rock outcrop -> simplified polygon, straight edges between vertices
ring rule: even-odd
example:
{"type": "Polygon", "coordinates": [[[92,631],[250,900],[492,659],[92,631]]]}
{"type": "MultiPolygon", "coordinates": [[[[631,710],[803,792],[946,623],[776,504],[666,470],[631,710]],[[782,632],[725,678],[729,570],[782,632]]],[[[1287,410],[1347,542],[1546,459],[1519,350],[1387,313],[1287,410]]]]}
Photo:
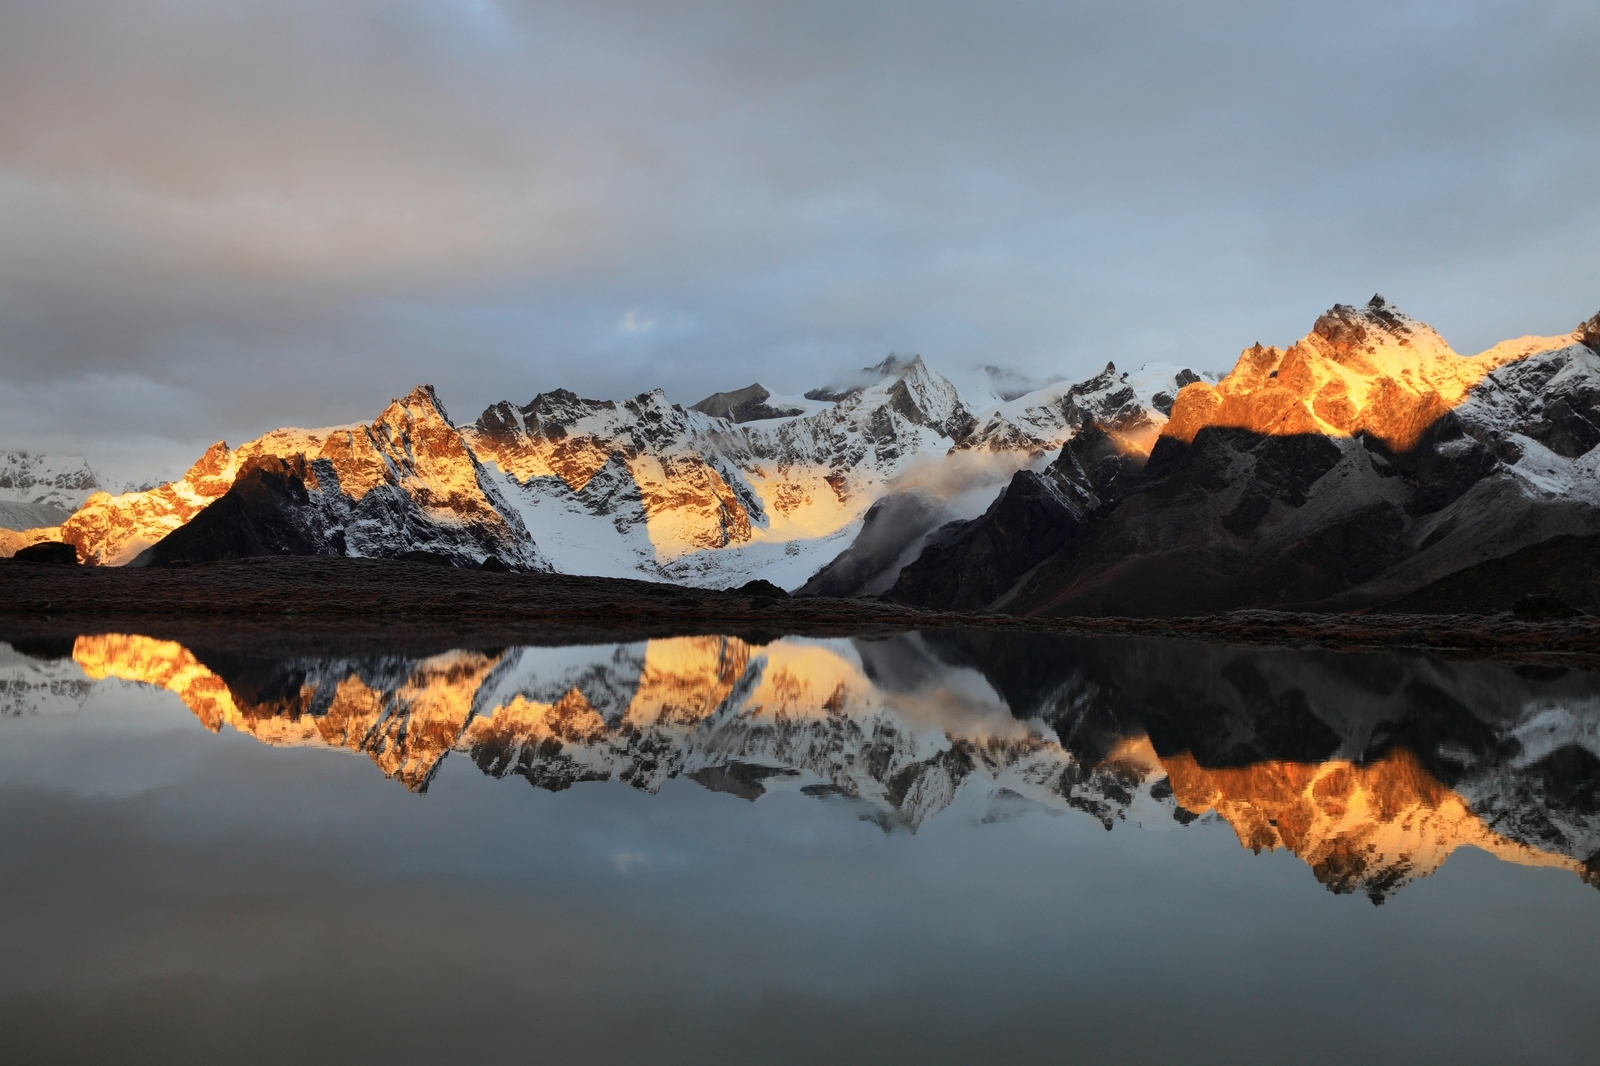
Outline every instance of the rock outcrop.
{"type": "Polygon", "coordinates": [[[771,398],[771,393],[757,382],[742,389],[716,393],[691,406],[691,410],[737,423],[798,416],[806,413],[804,408],[791,405],[770,406],[766,401],[771,398]]]}

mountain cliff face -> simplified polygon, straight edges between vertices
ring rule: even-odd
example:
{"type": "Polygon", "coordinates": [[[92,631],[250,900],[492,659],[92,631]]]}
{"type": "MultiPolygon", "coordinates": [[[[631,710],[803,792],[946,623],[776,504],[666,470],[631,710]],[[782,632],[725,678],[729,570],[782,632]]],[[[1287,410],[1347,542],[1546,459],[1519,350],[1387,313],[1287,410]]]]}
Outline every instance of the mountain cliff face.
{"type": "MultiPolygon", "coordinates": [[[[1047,535],[1031,531],[1042,522],[1032,511],[998,507],[905,569],[890,595],[911,603],[985,607],[1024,613],[1153,615],[1199,613],[1249,606],[1364,606],[1389,602],[1462,570],[1559,536],[1600,533],[1600,495],[1595,477],[1600,439],[1600,353],[1588,346],[1589,324],[1566,336],[1520,338],[1473,357],[1458,356],[1431,330],[1377,298],[1361,309],[1337,306],[1317,321],[1311,333],[1287,350],[1254,346],[1216,386],[1200,380],[1184,386],[1146,459],[1112,441],[1087,463],[1079,445],[1065,449],[1046,473],[1055,485],[1078,491],[1077,511],[1058,505],[1047,535]]],[[[1036,499],[1042,490],[1020,475],[1006,493],[1036,499]]],[[[1585,591],[1585,601],[1600,604],[1598,588],[1585,591]]]]}
{"type": "Polygon", "coordinates": [[[392,556],[420,550],[472,567],[492,557],[511,566],[732,588],[759,577],[788,589],[839,596],[878,594],[925,606],[1032,613],[1185,614],[1254,606],[1358,607],[1394,603],[1470,605],[1491,560],[1511,560],[1485,604],[1540,590],[1600,607],[1600,570],[1576,582],[1562,560],[1600,533],[1599,315],[1568,336],[1519,338],[1472,357],[1457,356],[1434,331],[1378,298],[1361,308],[1335,306],[1289,349],[1253,346],[1221,380],[1170,364],[1055,383],[977,411],[918,357],[894,358],[800,397],[774,397],[758,386],[717,394],[686,410],[655,390],[621,401],[588,400],[561,390],[491,406],[470,426],[454,426],[428,386],[394,403],[369,425],[271,432],[234,450],[219,442],[177,482],[117,496],[97,492],[60,525],[0,532],[0,553],[58,538],[95,564],[161,563],[266,553],[392,556]]]}

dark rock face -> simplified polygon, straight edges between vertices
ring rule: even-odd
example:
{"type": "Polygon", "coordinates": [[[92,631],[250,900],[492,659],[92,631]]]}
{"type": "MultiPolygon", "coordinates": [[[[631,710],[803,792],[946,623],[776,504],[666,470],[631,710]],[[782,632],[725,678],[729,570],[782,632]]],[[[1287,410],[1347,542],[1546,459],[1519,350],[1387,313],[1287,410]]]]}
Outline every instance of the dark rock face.
{"type": "Polygon", "coordinates": [[[787,417],[804,414],[800,407],[776,408],[765,403],[771,394],[757,382],[742,389],[714,394],[691,406],[691,410],[739,423],[787,417]]]}
{"type": "Polygon", "coordinates": [[[787,591],[773,583],[764,579],[752,579],[732,591],[747,595],[776,599],[781,598],[787,599],[789,595],[787,591]]]}
{"type": "Polygon", "coordinates": [[[411,550],[400,554],[397,558],[403,562],[419,563],[424,565],[447,568],[454,566],[454,561],[448,556],[440,553],[421,550],[411,550]]]}
{"type": "Polygon", "coordinates": [[[1522,596],[1512,606],[1513,616],[1522,621],[1549,621],[1575,617],[1579,612],[1563,601],[1553,596],[1534,593],[1522,596]]]}
{"type": "Polygon", "coordinates": [[[993,604],[1035,566],[1069,546],[1088,515],[1115,498],[1134,471],[1130,462],[1107,447],[1107,435],[1092,427],[1074,438],[1045,472],[1019,471],[982,517],[943,530],[927,544],[920,557],[904,569],[887,595],[898,602],[963,610],[982,610],[993,604]]]}
{"type": "Polygon", "coordinates": [[[1597,353],[1600,353],[1600,312],[1595,316],[1581,324],[1578,329],[1579,341],[1597,353]]]}
{"type": "Polygon", "coordinates": [[[178,562],[196,562],[270,555],[344,555],[342,537],[330,537],[306,519],[311,500],[306,481],[314,477],[303,455],[287,460],[269,456],[250,461],[229,491],[190,521],[141,554],[133,565],[163,566],[178,562]]]}
{"type": "Polygon", "coordinates": [[[1545,597],[1566,604],[1589,608],[1600,608],[1600,535],[1558,535],[1502,557],[1461,569],[1385,606],[1385,610],[1424,613],[1495,613],[1513,609],[1528,597],[1545,597]]]}
{"type": "Polygon", "coordinates": [[[328,460],[309,461],[299,454],[286,458],[266,455],[252,459],[243,467],[230,489],[188,522],[139,555],[131,566],[166,566],[269,555],[342,556],[352,554],[347,544],[347,531],[361,526],[400,531],[389,543],[387,556],[452,565],[476,566],[479,557],[493,555],[498,545],[479,526],[434,524],[410,496],[391,484],[376,485],[354,500],[342,491],[338,474],[328,460]]]}
{"type": "Polygon", "coordinates": [[[16,552],[12,557],[16,561],[26,563],[56,565],[78,565],[77,551],[72,545],[57,541],[46,541],[24,547],[16,552]]]}

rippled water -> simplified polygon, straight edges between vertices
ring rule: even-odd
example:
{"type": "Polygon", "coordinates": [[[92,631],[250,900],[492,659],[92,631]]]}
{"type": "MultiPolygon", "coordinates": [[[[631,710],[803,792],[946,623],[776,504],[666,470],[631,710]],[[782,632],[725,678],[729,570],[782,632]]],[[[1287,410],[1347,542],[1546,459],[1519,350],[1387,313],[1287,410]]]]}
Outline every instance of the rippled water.
{"type": "Polygon", "coordinates": [[[430,655],[248,656],[126,633],[0,646],[0,1055],[6,1061],[225,1062],[915,1062],[1592,1061],[1600,966],[1600,674],[1396,655],[1268,650],[1150,639],[1081,639],[974,631],[844,640],[689,637],[584,647],[461,648],[430,655]]]}

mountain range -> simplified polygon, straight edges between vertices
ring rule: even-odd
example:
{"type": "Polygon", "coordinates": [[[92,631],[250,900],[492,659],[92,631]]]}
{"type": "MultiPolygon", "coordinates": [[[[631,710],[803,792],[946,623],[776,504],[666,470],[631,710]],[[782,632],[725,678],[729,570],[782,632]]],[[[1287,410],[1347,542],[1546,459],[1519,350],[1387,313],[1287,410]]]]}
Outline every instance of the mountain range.
{"type": "Polygon", "coordinates": [[[757,383],[682,407],[657,390],[619,401],[583,399],[563,389],[489,407],[469,425],[454,424],[432,387],[420,386],[368,422],[316,430],[281,429],[232,449],[219,441],[180,480],[140,492],[16,500],[15,506],[77,507],[57,523],[0,531],[0,552],[42,540],[62,540],[93,565],[149,565],[265,554],[392,556],[421,551],[443,561],[730,588],[759,577],[791,590],[838,596],[879,595],[917,606],[1039,614],[1175,615],[1261,606],[1334,610],[1395,604],[1425,610],[1498,609],[1533,591],[1579,606],[1600,606],[1600,574],[1590,562],[1599,536],[1600,314],[1567,335],[1509,340],[1475,356],[1459,356],[1431,329],[1377,297],[1362,307],[1336,305],[1289,349],[1253,345],[1222,378],[1167,363],[1124,374],[1112,366],[1084,382],[1031,382],[989,367],[993,388],[981,407],[916,357],[888,360],[798,396],[775,396],[757,383]]]}

